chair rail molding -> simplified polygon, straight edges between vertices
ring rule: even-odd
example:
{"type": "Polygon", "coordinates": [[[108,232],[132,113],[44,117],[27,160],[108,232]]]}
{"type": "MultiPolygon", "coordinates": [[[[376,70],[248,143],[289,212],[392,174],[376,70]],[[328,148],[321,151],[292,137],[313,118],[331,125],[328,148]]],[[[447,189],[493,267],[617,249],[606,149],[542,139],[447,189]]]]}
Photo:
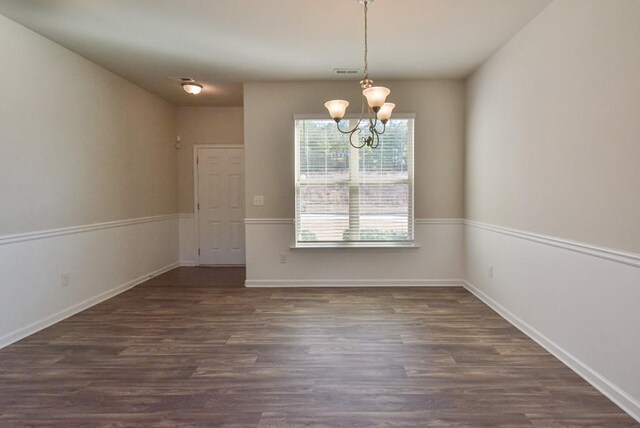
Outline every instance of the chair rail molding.
{"type": "Polygon", "coordinates": [[[160,215],[104,222],[52,229],[22,233],[0,236],[0,245],[12,244],[14,243],[48,238],[74,234],[112,228],[166,220],[178,219],[178,214],[165,214],[160,215]]]}
{"type": "Polygon", "coordinates": [[[558,237],[526,231],[470,220],[465,220],[464,223],[469,226],[523,239],[573,251],[604,259],[637,267],[640,267],[640,254],[636,253],[626,252],[590,244],[582,242],[574,241],[558,237]]]}

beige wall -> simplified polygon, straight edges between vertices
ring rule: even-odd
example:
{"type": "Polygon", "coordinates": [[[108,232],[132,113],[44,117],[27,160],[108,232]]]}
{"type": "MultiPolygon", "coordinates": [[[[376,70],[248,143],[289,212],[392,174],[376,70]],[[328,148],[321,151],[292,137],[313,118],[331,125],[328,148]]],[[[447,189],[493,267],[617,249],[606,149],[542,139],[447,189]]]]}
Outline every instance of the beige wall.
{"type": "Polygon", "coordinates": [[[192,213],[194,208],[193,149],[193,144],[233,144],[242,145],[244,141],[243,114],[243,107],[178,107],[177,112],[177,133],[182,139],[181,148],[178,153],[179,212],[184,213],[192,213]]]}
{"type": "Polygon", "coordinates": [[[640,272],[637,255],[621,256],[597,247],[640,253],[640,11],[640,0],[556,0],[489,60],[468,81],[467,147],[466,154],[466,217],[473,220],[527,232],[504,233],[504,229],[473,223],[467,225],[465,239],[467,285],[482,299],[640,421],[640,345],[637,328],[640,323],[640,272]],[[597,248],[575,245],[568,241],[581,241],[597,248]]]}
{"type": "Polygon", "coordinates": [[[7,345],[176,266],[178,259],[177,169],[175,147],[175,109],[171,104],[0,15],[0,297],[0,347],[7,345]],[[82,225],[86,227],[48,233],[52,229],[82,225]],[[94,224],[113,220],[107,229],[94,224]],[[142,217],[153,217],[138,221],[120,221],[142,217]]]}
{"type": "MultiPolygon", "coordinates": [[[[351,104],[349,112],[356,113],[360,108],[360,93],[357,82],[257,83],[246,84],[244,90],[245,126],[246,208],[246,218],[294,218],[294,131],[293,114],[319,114],[323,117],[328,115],[323,105],[326,100],[345,97],[351,104]],[[253,207],[252,202],[253,195],[265,195],[265,206],[253,207]]],[[[396,103],[397,113],[415,113],[415,214],[417,218],[461,218],[463,214],[464,124],[464,85],[462,81],[444,80],[440,81],[416,81],[376,82],[387,86],[392,90],[390,100],[396,103]]]]}
{"type": "Polygon", "coordinates": [[[636,0],[558,0],[553,3],[471,77],[468,83],[466,214],[469,219],[640,253],[640,48],[640,2],[636,0]]]}
{"type": "Polygon", "coordinates": [[[170,213],[177,211],[176,158],[172,138],[175,133],[175,110],[172,105],[0,15],[0,63],[3,69],[0,84],[0,193],[1,197],[0,222],[0,235],[170,213]]]}

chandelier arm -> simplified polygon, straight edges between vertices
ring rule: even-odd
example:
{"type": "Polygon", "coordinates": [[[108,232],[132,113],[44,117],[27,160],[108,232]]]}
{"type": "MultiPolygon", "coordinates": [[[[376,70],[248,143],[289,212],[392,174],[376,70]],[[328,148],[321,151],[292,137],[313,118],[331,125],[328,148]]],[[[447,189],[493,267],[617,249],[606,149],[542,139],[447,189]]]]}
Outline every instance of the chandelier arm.
{"type": "Polygon", "coordinates": [[[375,133],[374,142],[375,140],[375,145],[371,144],[373,145],[371,147],[374,149],[378,147],[379,143],[379,135],[377,131],[375,133]]]}
{"type": "Polygon", "coordinates": [[[363,143],[360,145],[354,143],[353,140],[355,134],[361,134],[362,131],[359,129],[360,120],[357,125],[353,128],[352,129],[344,130],[340,129],[340,127],[338,123],[337,126],[338,131],[342,133],[342,134],[349,135],[349,142],[353,147],[358,149],[364,147],[366,144],[366,140],[363,140],[363,143]]]}
{"type": "Polygon", "coordinates": [[[340,129],[340,122],[337,122],[337,127],[338,131],[344,134],[352,134],[357,130],[358,130],[362,121],[364,112],[363,114],[362,112],[361,115],[358,121],[354,127],[350,129],[344,130],[340,129]]]}
{"type": "Polygon", "coordinates": [[[360,134],[361,132],[362,131],[358,128],[357,128],[350,134],[349,138],[349,142],[351,146],[357,149],[363,148],[366,144],[367,144],[366,139],[362,139],[362,144],[358,145],[359,144],[354,144],[353,140],[353,136],[357,133],[360,134]]]}
{"type": "MultiPolygon", "coordinates": [[[[359,128],[360,124],[361,124],[364,117],[365,109],[365,104],[364,95],[363,98],[361,100],[361,113],[357,123],[354,128],[359,128]]],[[[368,105],[367,103],[367,107],[368,109],[368,105]]]]}
{"type": "Polygon", "coordinates": [[[341,133],[345,134],[349,134],[355,131],[360,125],[363,119],[364,115],[364,106],[365,104],[363,99],[362,104],[362,108],[360,117],[358,121],[354,127],[350,129],[346,130],[344,130],[340,129],[340,122],[337,122],[337,128],[341,133]]]}
{"type": "Polygon", "coordinates": [[[369,136],[365,141],[365,145],[366,145],[371,148],[375,148],[378,146],[379,142],[379,138],[378,133],[376,129],[370,126],[369,127],[369,136]]]}
{"type": "Polygon", "coordinates": [[[385,133],[386,129],[386,123],[381,122],[379,123],[382,123],[382,129],[380,132],[376,127],[376,133],[379,135],[383,135],[385,133]]]}
{"type": "Polygon", "coordinates": [[[341,129],[339,123],[336,123],[338,131],[342,133],[343,134],[351,134],[355,132],[358,128],[358,125],[350,129],[344,130],[341,129]]]}
{"type": "Polygon", "coordinates": [[[356,128],[360,128],[360,125],[364,119],[364,113],[366,108],[367,110],[367,119],[370,117],[371,113],[371,109],[364,99],[363,95],[362,98],[360,110],[360,118],[358,119],[358,123],[356,123],[356,128]]]}
{"type": "Polygon", "coordinates": [[[370,125],[372,128],[376,128],[378,122],[377,113],[373,112],[373,111],[370,107],[369,109],[369,119],[370,125]],[[373,115],[372,115],[371,113],[373,113],[373,115]],[[373,116],[373,118],[371,117],[373,116]]]}

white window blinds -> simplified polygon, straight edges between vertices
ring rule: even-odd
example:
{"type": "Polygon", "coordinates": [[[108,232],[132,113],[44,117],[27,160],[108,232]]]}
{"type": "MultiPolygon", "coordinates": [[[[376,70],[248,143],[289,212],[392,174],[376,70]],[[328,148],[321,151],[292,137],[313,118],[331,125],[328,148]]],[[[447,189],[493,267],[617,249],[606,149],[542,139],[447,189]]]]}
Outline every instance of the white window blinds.
{"type": "MultiPolygon", "coordinates": [[[[296,145],[296,239],[298,244],[333,243],[339,244],[364,242],[368,243],[403,242],[413,241],[413,119],[400,117],[390,120],[377,148],[353,148],[345,135],[339,133],[333,120],[295,119],[296,145]]],[[[355,126],[356,120],[342,120],[341,126],[355,126]]]]}

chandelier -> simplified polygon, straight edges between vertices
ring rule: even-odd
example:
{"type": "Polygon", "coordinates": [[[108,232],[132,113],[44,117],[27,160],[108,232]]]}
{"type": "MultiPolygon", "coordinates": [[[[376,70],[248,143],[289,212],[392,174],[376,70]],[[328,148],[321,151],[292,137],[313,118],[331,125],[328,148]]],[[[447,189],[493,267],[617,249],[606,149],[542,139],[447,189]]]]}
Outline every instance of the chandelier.
{"type": "Polygon", "coordinates": [[[379,143],[379,137],[386,131],[386,125],[396,104],[385,102],[390,91],[387,87],[373,86],[373,81],[369,79],[368,72],[368,5],[375,0],[358,0],[364,7],[364,76],[360,83],[363,97],[360,117],[353,129],[341,129],[340,124],[345,115],[349,102],[345,100],[332,100],[325,103],[331,117],[336,123],[337,128],[341,133],[349,135],[349,142],[355,148],[369,147],[376,148],[379,143]],[[363,128],[369,131],[363,136],[363,128]],[[364,127],[360,126],[363,121],[366,121],[364,127]],[[365,119],[365,110],[368,115],[365,119]],[[381,129],[377,126],[381,123],[381,129]]]}

